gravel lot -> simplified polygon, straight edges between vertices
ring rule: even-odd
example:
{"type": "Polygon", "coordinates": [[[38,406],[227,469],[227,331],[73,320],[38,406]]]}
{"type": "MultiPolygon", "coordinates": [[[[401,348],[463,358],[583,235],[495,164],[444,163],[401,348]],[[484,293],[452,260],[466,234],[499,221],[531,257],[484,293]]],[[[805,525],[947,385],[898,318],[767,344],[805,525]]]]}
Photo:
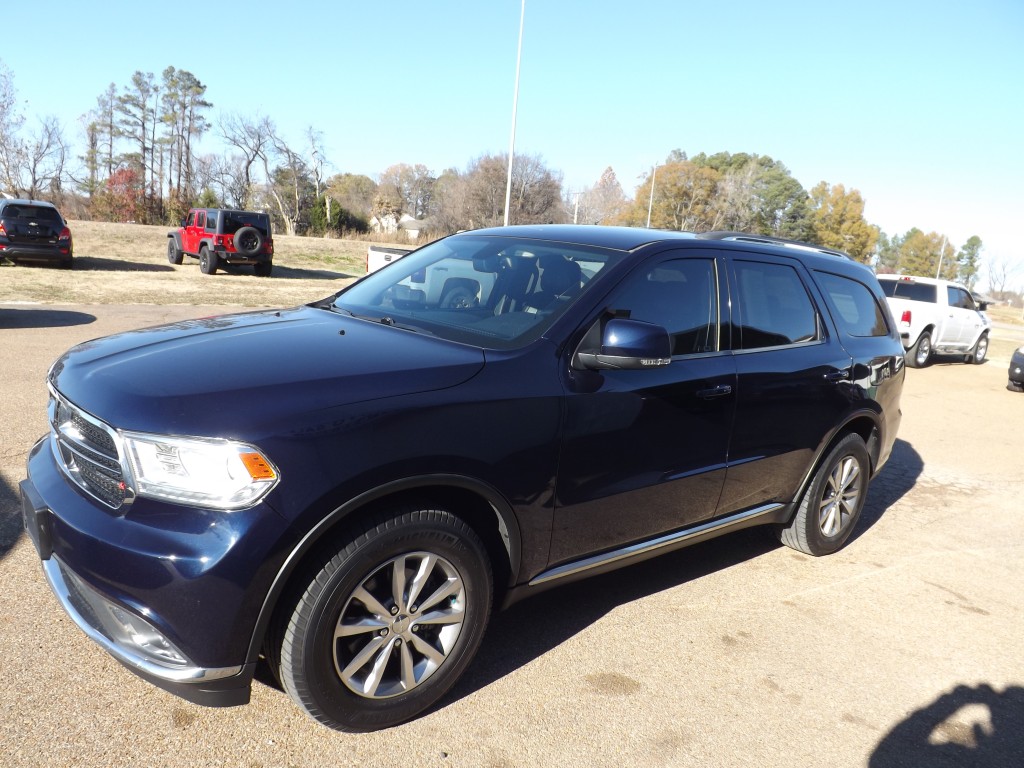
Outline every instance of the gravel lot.
{"type": "Polygon", "coordinates": [[[893,459],[872,486],[864,518],[852,542],[835,556],[815,560],[780,546],[763,530],[751,530],[536,597],[495,618],[476,663],[439,709],[416,721],[380,734],[348,735],[330,731],[302,715],[279,690],[259,682],[247,707],[217,710],[190,705],[138,680],[99,650],[64,615],[45,583],[31,543],[21,534],[17,489],[30,445],[46,430],[44,373],[54,358],[73,343],[119,330],[224,312],[225,307],[0,305],[0,425],[0,766],[578,766],[1024,766],[1024,523],[1020,512],[1024,491],[1024,396],[1006,391],[1006,360],[996,358],[981,367],[942,363],[908,372],[903,401],[903,426],[893,459]]]}

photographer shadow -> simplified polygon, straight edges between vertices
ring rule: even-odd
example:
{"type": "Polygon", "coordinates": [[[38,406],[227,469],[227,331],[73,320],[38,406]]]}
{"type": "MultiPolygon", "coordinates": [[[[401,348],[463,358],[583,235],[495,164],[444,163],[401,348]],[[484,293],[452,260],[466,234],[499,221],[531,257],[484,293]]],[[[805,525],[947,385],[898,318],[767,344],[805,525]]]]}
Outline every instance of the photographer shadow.
{"type": "Polygon", "coordinates": [[[973,687],[961,685],[942,695],[931,704],[914,712],[890,731],[876,747],[868,764],[870,768],[935,768],[975,766],[982,767],[1003,766],[1007,768],[1024,765],[1024,688],[1012,685],[1000,693],[986,683],[973,687]]]}

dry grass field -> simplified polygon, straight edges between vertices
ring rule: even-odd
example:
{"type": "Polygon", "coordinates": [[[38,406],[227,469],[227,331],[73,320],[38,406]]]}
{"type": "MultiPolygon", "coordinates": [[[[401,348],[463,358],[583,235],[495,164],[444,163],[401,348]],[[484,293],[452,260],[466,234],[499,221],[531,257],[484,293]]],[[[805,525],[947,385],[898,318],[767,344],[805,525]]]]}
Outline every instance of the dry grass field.
{"type": "Polygon", "coordinates": [[[168,227],[100,222],[71,221],[75,247],[75,269],[68,271],[42,266],[0,266],[0,303],[35,302],[66,304],[194,304],[256,307],[297,305],[330,295],[364,273],[367,243],[358,241],[283,236],[275,233],[275,260],[272,278],[255,278],[250,267],[229,268],[212,276],[200,274],[197,260],[187,257],[181,266],[169,265],[166,256],[168,227]]]}

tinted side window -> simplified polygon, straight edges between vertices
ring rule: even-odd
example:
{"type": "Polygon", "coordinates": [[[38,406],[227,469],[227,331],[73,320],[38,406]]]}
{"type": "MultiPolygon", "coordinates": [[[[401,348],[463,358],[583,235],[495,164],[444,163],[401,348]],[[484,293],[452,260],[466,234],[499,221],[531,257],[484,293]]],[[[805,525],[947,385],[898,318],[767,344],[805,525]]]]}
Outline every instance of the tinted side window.
{"type": "Polygon", "coordinates": [[[209,211],[207,215],[205,227],[206,231],[215,232],[217,228],[218,217],[218,213],[214,211],[209,211]]]}
{"type": "Polygon", "coordinates": [[[855,280],[830,273],[816,272],[817,278],[830,304],[837,324],[850,335],[862,337],[888,335],[888,329],[884,314],[871,291],[863,284],[855,280]]]}
{"type": "Polygon", "coordinates": [[[977,309],[971,296],[963,289],[953,286],[947,286],[947,293],[948,305],[952,307],[956,307],[973,310],[977,309]]]}
{"type": "Polygon", "coordinates": [[[185,225],[187,227],[192,227],[195,223],[196,214],[194,211],[189,213],[185,225]]]}
{"type": "Polygon", "coordinates": [[[819,338],[817,316],[814,306],[796,270],[788,265],[738,260],[735,264],[741,349],[751,349],[814,341],[819,338]]]}
{"type": "Polygon", "coordinates": [[[611,306],[614,310],[628,311],[630,318],[656,324],[665,327],[671,336],[673,356],[716,351],[718,334],[718,312],[716,271],[713,259],[696,258],[665,261],[629,277],[613,296],[611,306]]]}

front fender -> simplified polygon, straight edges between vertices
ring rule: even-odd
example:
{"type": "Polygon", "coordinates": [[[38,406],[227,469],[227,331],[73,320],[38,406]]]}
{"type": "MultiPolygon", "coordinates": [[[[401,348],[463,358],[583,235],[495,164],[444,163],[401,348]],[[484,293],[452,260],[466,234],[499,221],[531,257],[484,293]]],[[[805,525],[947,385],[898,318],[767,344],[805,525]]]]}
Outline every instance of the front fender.
{"type": "Polygon", "coordinates": [[[519,571],[522,549],[520,529],[511,505],[497,490],[485,483],[463,475],[428,475],[406,478],[372,489],[349,500],[324,517],[299,540],[285,559],[268,592],[254,627],[246,663],[258,661],[266,634],[281,598],[285,595],[292,577],[302,566],[309,554],[341,523],[359,511],[380,500],[419,489],[431,489],[448,488],[465,490],[477,495],[492,508],[507,554],[512,580],[519,571]]]}

